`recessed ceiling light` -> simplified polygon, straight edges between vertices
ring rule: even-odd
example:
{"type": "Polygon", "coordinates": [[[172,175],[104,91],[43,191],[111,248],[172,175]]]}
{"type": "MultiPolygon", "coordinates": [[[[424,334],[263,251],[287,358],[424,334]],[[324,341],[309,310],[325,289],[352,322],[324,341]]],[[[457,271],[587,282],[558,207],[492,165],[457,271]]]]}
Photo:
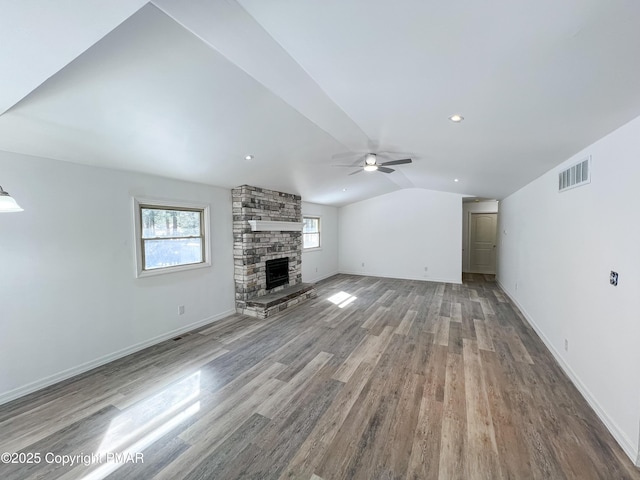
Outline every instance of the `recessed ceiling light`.
{"type": "Polygon", "coordinates": [[[345,192],[347,191],[347,188],[343,188],[342,191],[345,192]]]}
{"type": "Polygon", "coordinates": [[[245,158],[245,160],[251,160],[255,157],[252,155],[247,155],[243,158],[245,158]]]}
{"type": "Polygon", "coordinates": [[[460,179],[456,178],[455,177],[454,182],[459,182],[459,180],[460,179]]]}
{"type": "Polygon", "coordinates": [[[449,117],[449,120],[455,123],[459,123],[463,121],[464,119],[464,117],[462,115],[458,114],[454,114],[449,117]]]}

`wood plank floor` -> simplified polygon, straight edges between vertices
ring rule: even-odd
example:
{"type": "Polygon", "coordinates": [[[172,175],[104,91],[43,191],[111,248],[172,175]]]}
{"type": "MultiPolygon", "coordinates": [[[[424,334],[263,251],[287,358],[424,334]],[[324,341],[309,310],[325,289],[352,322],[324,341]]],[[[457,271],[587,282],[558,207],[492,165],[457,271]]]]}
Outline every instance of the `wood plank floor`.
{"type": "Polygon", "coordinates": [[[534,332],[489,276],[467,275],[463,285],[339,275],[317,284],[318,298],[264,321],[237,315],[163,343],[0,407],[0,452],[40,453],[41,463],[0,465],[0,479],[15,479],[315,479],[640,479],[639,473],[564,374],[534,332]],[[131,454],[125,463],[106,456],[111,452],[131,454]],[[69,455],[75,465],[62,465],[63,458],[52,455],[69,455]]]}

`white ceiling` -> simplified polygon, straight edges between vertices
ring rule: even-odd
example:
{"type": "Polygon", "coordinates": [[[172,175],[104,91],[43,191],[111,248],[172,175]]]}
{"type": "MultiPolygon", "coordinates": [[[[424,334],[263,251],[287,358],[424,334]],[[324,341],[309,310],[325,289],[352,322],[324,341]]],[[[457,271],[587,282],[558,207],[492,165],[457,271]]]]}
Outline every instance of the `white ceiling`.
{"type": "Polygon", "coordinates": [[[157,0],[148,4],[140,0],[0,0],[0,113],[0,149],[73,162],[143,172],[226,187],[249,184],[300,194],[305,201],[341,205],[406,187],[418,187],[501,199],[598,139],[640,114],[640,1],[624,0],[445,2],[418,0],[269,0],[157,0]],[[352,170],[330,166],[335,163],[350,163],[357,158],[331,160],[335,153],[372,150],[408,152],[415,161],[388,175],[376,172],[348,176],[352,170]],[[461,112],[466,121],[453,125],[447,116],[461,112]]]}

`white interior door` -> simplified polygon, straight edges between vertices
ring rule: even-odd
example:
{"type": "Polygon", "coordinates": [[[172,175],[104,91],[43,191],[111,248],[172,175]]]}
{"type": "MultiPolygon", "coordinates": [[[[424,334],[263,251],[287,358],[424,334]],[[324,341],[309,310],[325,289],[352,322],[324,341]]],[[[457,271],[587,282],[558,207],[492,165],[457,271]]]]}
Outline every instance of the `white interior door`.
{"type": "Polygon", "coordinates": [[[470,268],[470,273],[496,274],[496,237],[497,217],[497,213],[471,213],[469,228],[470,268]]]}

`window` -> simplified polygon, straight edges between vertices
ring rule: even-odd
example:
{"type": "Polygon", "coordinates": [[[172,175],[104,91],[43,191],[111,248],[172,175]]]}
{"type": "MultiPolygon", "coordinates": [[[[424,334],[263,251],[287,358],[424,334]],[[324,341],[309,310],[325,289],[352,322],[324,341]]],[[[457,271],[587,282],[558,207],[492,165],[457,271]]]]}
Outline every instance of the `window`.
{"type": "Polygon", "coordinates": [[[207,205],[181,203],[177,202],[162,202],[135,198],[137,271],[138,277],[207,266],[210,266],[208,245],[209,241],[208,224],[209,209],[207,205]]]}
{"type": "Polygon", "coordinates": [[[303,249],[309,249],[320,248],[320,217],[310,217],[305,216],[303,219],[303,249]]]}

